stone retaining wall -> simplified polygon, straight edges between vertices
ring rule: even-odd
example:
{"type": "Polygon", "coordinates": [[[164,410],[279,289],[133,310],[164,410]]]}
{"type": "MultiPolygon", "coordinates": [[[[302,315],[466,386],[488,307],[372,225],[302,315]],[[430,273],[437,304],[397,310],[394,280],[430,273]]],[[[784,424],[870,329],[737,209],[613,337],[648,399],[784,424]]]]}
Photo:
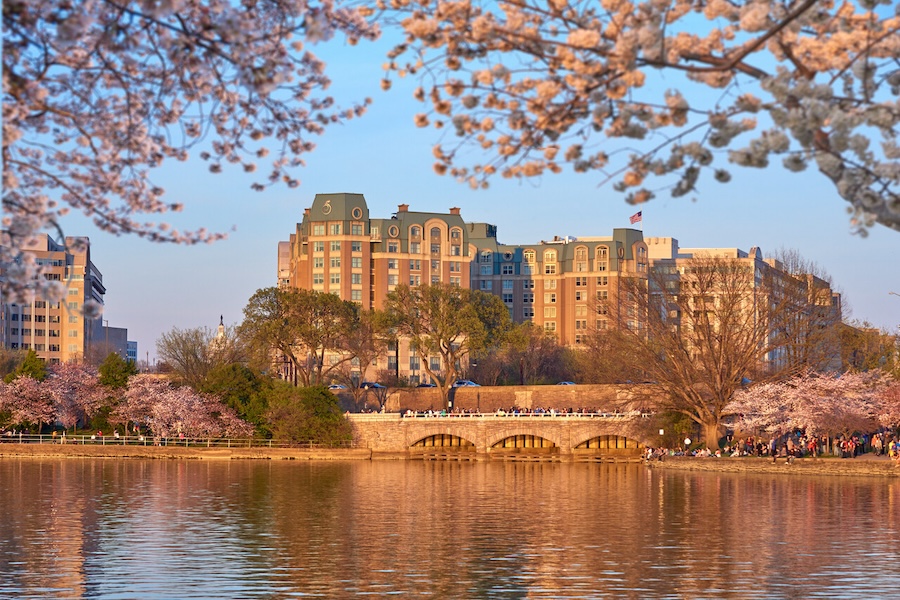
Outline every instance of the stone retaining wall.
{"type": "Polygon", "coordinates": [[[785,458],[779,458],[774,464],[770,458],[745,457],[733,458],[665,457],[663,461],[652,461],[646,464],[652,468],[699,471],[772,474],[850,476],[900,477],[900,464],[885,457],[872,457],[866,456],[854,459],[825,458],[819,459],[799,458],[788,464],[785,458]]]}
{"type": "Polygon", "coordinates": [[[371,459],[371,451],[367,449],[325,449],[269,448],[263,447],[243,448],[156,446],[100,445],[52,444],[25,444],[3,443],[0,446],[0,459],[14,457],[57,458],[102,458],[119,459],[123,458],[154,459],[236,460],[253,459],[278,460],[342,460],[371,459]]]}

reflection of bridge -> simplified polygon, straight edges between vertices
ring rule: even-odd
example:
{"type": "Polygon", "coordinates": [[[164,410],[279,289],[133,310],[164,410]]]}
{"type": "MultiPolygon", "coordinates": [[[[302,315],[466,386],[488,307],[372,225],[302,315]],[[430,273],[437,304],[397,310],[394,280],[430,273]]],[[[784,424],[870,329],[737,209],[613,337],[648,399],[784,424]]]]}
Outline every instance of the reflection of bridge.
{"type": "Polygon", "coordinates": [[[438,458],[472,460],[510,459],[587,460],[618,460],[639,458],[655,430],[652,419],[640,414],[536,414],[502,415],[490,414],[402,417],[398,414],[350,414],[357,445],[371,449],[374,456],[399,456],[411,458],[438,458]]]}

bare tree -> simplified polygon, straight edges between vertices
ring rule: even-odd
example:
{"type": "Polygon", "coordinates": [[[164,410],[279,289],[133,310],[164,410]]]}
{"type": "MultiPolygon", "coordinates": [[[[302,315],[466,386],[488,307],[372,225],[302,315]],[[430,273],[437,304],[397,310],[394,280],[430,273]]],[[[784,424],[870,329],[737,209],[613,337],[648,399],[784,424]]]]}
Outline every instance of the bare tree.
{"type": "Polygon", "coordinates": [[[181,382],[199,390],[210,371],[221,365],[245,362],[247,352],[235,326],[226,326],[222,332],[206,327],[186,329],[175,328],[162,334],[155,344],[160,361],[170,366],[176,378],[181,382]]]}
{"type": "Polygon", "coordinates": [[[600,345],[621,364],[623,371],[642,381],[653,381],[665,393],[659,398],[657,408],[681,413],[691,418],[701,427],[708,444],[716,445],[728,414],[727,407],[735,392],[750,381],[783,377],[796,373],[803,363],[794,361],[799,352],[788,349],[793,343],[808,344],[790,329],[798,322],[798,313],[810,313],[818,309],[815,299],[803,289],[803,282],[763,262],[708,256],[654,264],[647,282],[638,278],[624,278],[623,289],[634,317],[612,333],[599,331],[600,345]]]}

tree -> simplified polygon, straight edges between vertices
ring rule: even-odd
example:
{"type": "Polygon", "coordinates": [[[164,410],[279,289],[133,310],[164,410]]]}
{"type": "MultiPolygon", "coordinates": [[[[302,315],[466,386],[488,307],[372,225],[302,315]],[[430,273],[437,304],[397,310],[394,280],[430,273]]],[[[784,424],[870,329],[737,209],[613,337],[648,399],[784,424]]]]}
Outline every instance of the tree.
{"type": "Polygon", "coordinates": [[[692,193],[705,172],[721,183],[731,179],[719,156],[740,167],[763,168],[775,157],[791,172],[816,167],[851,206],[854,224],[861,233],[876,222],[900,231],[900,151],[895,136],[900,114],[896,106],[900,77],[895,60],[900,52],[900,18],[875,1],[833,3],[814,0],[735,2],[707,0],[573,2],[525,0],[516,3],[382,0],[376,4],[405,29],[405,39],[391,51],[389,68],[398,75],[421,74],[423,85],[414,92],[417,99],[430,104],[431,113],[415,115],[417,125],[449,126],[459,141],[435,145],[435,171],[479,187],[492,175],[522,178],[560,172],[567,163],[577,172],[598,171],[633,203],[648,201],[656,192],[647,180],[652,176],[674,176],[660,181],[675,197],[692,193]],[[485,158],[470,166],[460,165],[466,143],[482,149],[485,158]],[[622,142],[604,146],[600,135],[622,142]]]}
{"type": "MultiPolygon", "coordinates": [[[[339,352],[343,359],[332,373],[336,380],[346,385],[354,398],[355,402],[358,406],[369,391],[360,386],[361,382],[373,380],[369,374],[373,372],[377,359],[384,355],[392,344],[396,344],[389,319],[383,312],[374,310],[357,310],[340,345],[339,352]]],[[[375,379],[381,381],[380,376],[375,379]]]]}
{"type": "Polygon", "coordinates": [[[46,378],[47,374],[46,366],[43,360],[41,360],[33,349],[29,349],[25,355],[23,360],[15,370],[7,375],[4,379],[7,383],[11,382],[15,379],[23,376],[31,378],[41,382],[46,378]]]}
{"type": "Polygon", "coordinates": [[[658,410],[679,412],[691,418],[702,428],[705,441],[711,448],[717,445],[725,421],[731,414],[727,408],[734,394],[747,382],[789,377],[812,367],[809,357],[820,352],[794,350],[793,345],[815,346],[815,342],[798,334],[795,328],[807,316],[820,310],[816,295],[808,293],[805,280],[796,278],[763,261],[703,255],[674,262],[656,261],[647,280],[637,277],[622,278],[620,294],[625,300],[623,304],[614,306],[613,322],[619,324],[612,334],[599,330],[608,353],[619,361],[623,372],[637,381],[653,381],[664,393],[658,402],[658,410]]]}
{"type": "Polygon", "coordinates": [[[133,362],[124,359],[118,353],[112,352],[106,358],[98,367],[99,379],[99,383],[105,387],[114,390],[120,390],[127,387],[129,377],[138,374],[136,366],[133,362]]]}
{"type": "Polygon", "coordinates": [[[10,382],[0,385],[0,411],[8,414],[8,424],[36,428],[36,432],[40,433],[43,424],[51,422],[56,414],[53,400],[47,388],[41,385],[41,382],[34,378],[27,376],[19,376],[10,382]]]}
{"type": "Polygon", "coordinates": [[[234,410],[238,417],[254,425],[257,432],[262,435],[270,434],[265,424],[265,415],[268,409],[268,395],[271,389],[271,381],[248,367],[238,364],[228,364],[214,367],[207,375],[199,391],[217,397],[227,406],[234,410]]]}
{"type": "Polygon", "coordinates": [[[897,355],[897,337],[886,331],[879,330],[867,322],[852,322],[844,324],[840,329],[841,350],[843,367],[848,370],[857,371],[864,371],[879,369],[892,374],[896,377],[900,377],[900,366],[897,355]]]}
{"type": "Polygon", "coordinates": [[[884,393],[887,382],[880,372],[850,373],[839,376],[832,374],[818,374],[810,371],[787,380],[750,386],[737,392],[728,411],[738,415],[735,425],[744,431],[764,431],[770,435],[779,436],[795,430],[802,430],[811,435],[848,436],[858,432],[866,433],[878,430],[879,418],[889,413],[884,407],[884,393]]]}
{"type": "Polygon", "coordinates": [[[504,336],[511,324],[508,310],[499,297],[482,292],[444,284],[433,284],[414,287],[400,285],[388,295],[385,301],[385,311],[389,314],[398,335],[408,340],[418,354],[423,369],[433,381],[438,382],[443,399],[446,403],[453,382],[458,379],[463,358],[489,347],[504,336]],[[441,370],[431,368],[429,356],[440,356],[441,370]]]}
{"type": "Polygon", "coordinates": [[[162,334],[156,343],[157,354],[160,360],[171,366],[177,380],[198,390],[209,373],[216,366],[242,362],[246,356],[244,345],[238,334],[237,327],[231,326],[218,331],[207,327],[184,329],[174,328],[170,331],[162,334]]]}
{"type": "Polygon", "coordinates": [[[97,372],[93,367],[72,363],[52,365],[50,375],[42,382],[54,406],[55,419],[65,428],[75,428],[80,421],[84,426],[103,407],[107,392],[101,385],[97,372]]]}
{"type": "Polygon", "coordinates": [[[479,356],[476,370],[480,383],[495,384],[501,381],[521,385],[530,385],[555,382],[571,379],[570,362],[571,355],[559,342],[557,336],[529,322],[513,325],[504,337],[503,342],[493,350],[479,356]]]}
{"type": "Polygon", "coordinates": [[[162,437],[173,437],[181,435],[188,437],[207,437],[211,436],[246,437],[252,434],[253,426],[239,418],[233,411],[211,395],[198,393],[187,386],[175,386],[171,382],[146,375],[137,375],[132,379],[124,400],[111,412],[111,421],[127,425],[132,422],[148,428],[155,435],[162,437]]]}
{"type": "Polygon", "coordinates": [[[271,287],[259,290],[250,298],[244,310],[244,320],[240,329],[250,344],[268,356],[275,364],[283,357],[290,367],[290,379],[296,384],[301,381],[304,386],[326,383],[348,357],[343,357],[336,362],[326,361],[326,355],[340,352],[344,346],[344,342],[357,319],[357,304],[342,300],[337,295],[308,290],[271,287]]]}
{"type": "Polygon", "coordinates": [[[300,388],[276,381],[268,415],[269,424],[276,438],[296,442],[330,446],[346,444],[352,440],[352,429],[350,423],[341,412],[336,397],[323,386],[315,386],[300,388]]]}
{"type": "Polygon", "coordinates": [[[298,185],[287,169],[302,164],[301,155],[315,147],[309,139],[330,124],[362,114],[368,101],[343,110],[334,107],[332,99],[321,93],[330,85],[322,63],[306,46],[342,33],[350,43],[377,37],[377,29],[364,20],[361,9],[301,1],[232,3],[191,0],[176,2],[86,2],[11,0],[3,3],[3,230],[0,234],[0,266],[9,267],[4,293],[10,301],[27,300],[35,290],[58,302],[65,286],[39,278],[40,265],[16,251],[21,242],[47,228],[54,229],[69,207],[88,214],[99,228],[115,234],[132,233],[154,241],[193,243],[220,239],[220,232],[171,230],[165,223],[146,223],[140,216],[180,210],[181,202],[165,200],[164,190],[152,181],[151,171],[169,160],[184,161],[196,147],[214,174],[233,163],[252,173],[260,160],[269,167],[254,190],[279,181],[298,185]]]}

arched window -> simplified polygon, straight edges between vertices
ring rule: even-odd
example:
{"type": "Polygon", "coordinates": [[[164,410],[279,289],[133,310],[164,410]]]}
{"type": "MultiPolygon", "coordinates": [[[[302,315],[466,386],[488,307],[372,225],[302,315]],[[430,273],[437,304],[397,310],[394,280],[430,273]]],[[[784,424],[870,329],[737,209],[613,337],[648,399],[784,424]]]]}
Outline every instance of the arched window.
{"type": "Polygon", "coordinates": [[[418,226],[412,226],[410,229],[410,237],[414,238],[418,238],[421,237],[421,228],[418,226]]]}
{"type": "Polygon", "coordinates": [[[551,263],[556,262],[556,251],[552,250],[548,250],[544,252],[544,262],[549,262],[551,263]]]}

